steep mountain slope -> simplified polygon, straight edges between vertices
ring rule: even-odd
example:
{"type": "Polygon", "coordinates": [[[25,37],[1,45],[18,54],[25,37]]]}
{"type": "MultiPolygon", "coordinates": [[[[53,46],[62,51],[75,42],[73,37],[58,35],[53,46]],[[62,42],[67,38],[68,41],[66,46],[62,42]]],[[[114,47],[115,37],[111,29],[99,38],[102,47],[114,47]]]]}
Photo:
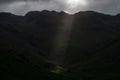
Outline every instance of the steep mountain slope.
{"type": "MultiPolygon", "coordinates": [[[[120,49],[120,37],[119,39],[120,33],[120,15],[113,16],[95,12],[92,11],[80,12],[73,15],[70,15],[64,12],[60,12],[50,11],[45,10],[40,12],[38,11],[32,11],[28,13],[24,16],[20,16],[14,15],[10,13],[0,13],[0,61],[2,66],[1,67],[0,71],[4,72],[3,69],[6,70],[5,74],[9,74],[10,73],[6,71],[12,70],[14,66],[18,68],[14,71],[18,70],[18,71],[14,73],[20,73],[18,69],[21,69],[17,66],[22,66],[22,68],[26,69],[26,65],[31,68],[26,70],[26,75],[30,69],[31,73],[30,75],[33,75],[31,69],[38,68],[34,70],[39,71],[36,75],[40,74],[41,75],[39,70],[43,70],[43,73],[45,70],[45,76],[49,75],[47,74],[53,75],[53,73],[48,73],[51,71],[55,73],[60,73],[68,76],[72,76],[74,79],[93,80],[98,80],[102,79],[106,80],[110,79],[114,79],[120,76],[120,68],[119,70],[120,62],[120,53],[119,55],[120,49]],[[36,67],[30,67],[32,66],[38,66],[36,67]],[[8,65],[12,65],[11,69],[11,66],[8,65]]],[[[66,77],[65,79],[62,80],[66,80],[66,77]]]]}

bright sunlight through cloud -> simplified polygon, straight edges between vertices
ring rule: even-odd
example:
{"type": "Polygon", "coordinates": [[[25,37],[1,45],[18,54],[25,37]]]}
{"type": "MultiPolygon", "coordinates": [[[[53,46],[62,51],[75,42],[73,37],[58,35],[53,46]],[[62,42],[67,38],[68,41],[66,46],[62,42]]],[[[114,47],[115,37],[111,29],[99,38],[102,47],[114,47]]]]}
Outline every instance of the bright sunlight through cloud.
{"type": "Polygon", "coordinates": [[[82,5],[83,6],[87,5],[87,1],[85,0],[67,0],[67,3],[71,5],[72,6],[82,5]]]}
{"type": "Polygon", "coordinates": [[[86,0],[67,0],[66,2],[68,6],[67,7],[66,12],[71,13],[71,10],[75,10],[79,7],[86,7],[88,3],[87,2],[86,0]]]}

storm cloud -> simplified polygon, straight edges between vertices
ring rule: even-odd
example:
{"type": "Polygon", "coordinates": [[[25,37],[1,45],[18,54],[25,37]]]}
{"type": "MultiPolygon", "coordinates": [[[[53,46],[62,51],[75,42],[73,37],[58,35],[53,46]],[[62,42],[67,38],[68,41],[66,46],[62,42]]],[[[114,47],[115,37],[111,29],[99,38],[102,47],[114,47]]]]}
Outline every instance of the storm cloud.
{"type": "Polygon", "coordinates": [[[11,12],[15,14],[23,15],[29,11],[34,11],[38,10],[36,11],[47,10],[52,10],[61,11],[65,11],[69,13],[75,13],[81,11],[85,11],[89,10],[101,12],[107,14],[115,14],[120,13],[120,0],[19,0],[20,1],[16,0],[0,0],[0,12],[11,12]],[[76,1],[76,3],[74,2],[76,1]]]}

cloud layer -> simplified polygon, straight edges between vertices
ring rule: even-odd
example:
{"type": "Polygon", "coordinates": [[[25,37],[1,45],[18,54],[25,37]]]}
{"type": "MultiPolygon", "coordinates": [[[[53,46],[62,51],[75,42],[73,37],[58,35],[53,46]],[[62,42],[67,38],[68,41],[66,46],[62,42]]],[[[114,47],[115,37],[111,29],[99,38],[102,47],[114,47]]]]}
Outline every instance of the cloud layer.
{"type": "Polygon", "coordinates": [[[0,0],[0,12],[11,12],[17,14],[22,15],[28,12],[29,11],[39,10],[40,11],[45,9],[49,10],[64,11],[71,13],[75,13],[81,11],[93,10],[96,11],[108,14],[115,14],[120,13],[120,0],[18,0],[20,1],[16,0],[0,0]],[[86,4],[84,5],[83,6],[83,1],[86,4]],[[71,1],[70,3],[68,2],[71,1]]]}

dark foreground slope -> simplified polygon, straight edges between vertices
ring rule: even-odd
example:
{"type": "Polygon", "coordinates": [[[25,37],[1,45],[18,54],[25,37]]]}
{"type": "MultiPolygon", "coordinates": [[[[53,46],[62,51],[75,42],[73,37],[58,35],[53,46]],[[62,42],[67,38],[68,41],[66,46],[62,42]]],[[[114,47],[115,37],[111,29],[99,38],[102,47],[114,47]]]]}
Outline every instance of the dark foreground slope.
{"type": "Polygon", "coordinates": [[[61,12],[60,13],[53,11],[43,11],[39,12],[37,11],[33,11],[35,12],[30,12],[28,13],[24,16],[20,16],[14,15],[10,13],[0,13],[0,69],[0,73],[2,73],[3,78],[6,79],[11,79],[18,80],[29,79],[34,80],[38,79],[49,80],[66,80],[71,78],[78,80],[102,80],[100,79],[107,80],[111,80],[118,79],[120,75],[120,68],[119,70],[120,64],[120,15],[112,16],[99,13],[91,11],[81,12],[71,15],[61,12]]]}

